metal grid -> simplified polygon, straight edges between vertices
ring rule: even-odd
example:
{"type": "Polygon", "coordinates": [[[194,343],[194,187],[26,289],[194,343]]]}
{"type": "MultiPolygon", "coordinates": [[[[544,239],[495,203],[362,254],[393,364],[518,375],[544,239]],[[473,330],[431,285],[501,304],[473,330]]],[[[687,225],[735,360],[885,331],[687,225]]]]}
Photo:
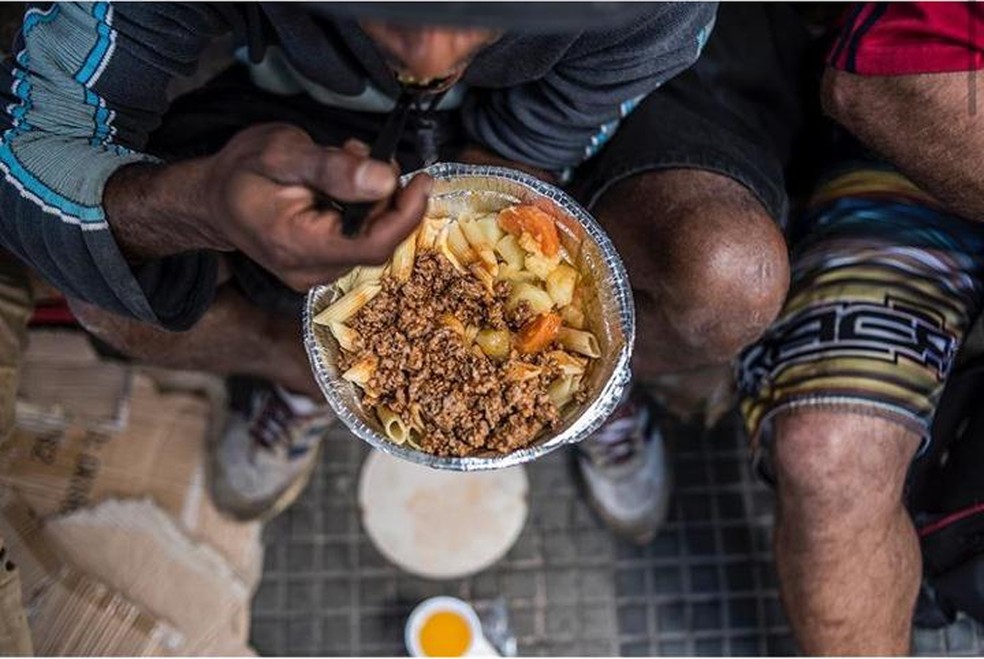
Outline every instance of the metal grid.
{"type": "Polygon", "coordinates": [[[665,530],[646,548],[621,545],[617,565],[618,592],[621,655],[786,655],[796,652],[778,604],[775,577],[770,555],[771,493],[753,480],[747,465],[747,450],[744,442],[736,442],[736,428],[730,420],[705,437],[695,430],[677,426],[667,426],[675,480],[674,500],[665,530]]]}
{"type": "MultiPolygon", "coordinates": [[[[482,617],[504,603],[521,655],[789,655],[797,652],[778,602],[770,542],[773,502],[771,492],[750,476],[744,439],[733,416],[709,434],[681,425],[667,427],[676,490],[668,524],[651,544],[643,548],[615,541],[577,496],[566,454],[555,453],[527,467],[531,486],[531,512],[526,528],[506,558],[494,567],[471,578],[438,583],[406,575],[379,556],[361,528],[356,507],[357,473],[367,450],[364,444],[338,427],[332,432],[312,482],[297,504],[267,526],[265,574],[253,604],[252,642],[260,654],[321,655],[404,655],[402,633],[405,617],[419,600],[438,594],[454,595],[471,602],[482,617]]],[[[916,654],[980,655],[984,650],[984,628],[966,619],[943,630],[918,630],[913,637],[916,654]]]]}

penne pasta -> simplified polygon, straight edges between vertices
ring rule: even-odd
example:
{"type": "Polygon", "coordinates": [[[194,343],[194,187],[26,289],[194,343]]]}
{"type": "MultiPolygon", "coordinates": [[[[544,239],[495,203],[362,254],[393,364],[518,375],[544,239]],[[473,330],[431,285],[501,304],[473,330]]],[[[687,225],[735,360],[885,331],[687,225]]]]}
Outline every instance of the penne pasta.
{"type": "Polygon", "coordinates": [[[569,305],[573,299],[573,295],[577,278],[577,272],[571,267],[565,264],[560,264],[546,277],[546,289],[548,293],[558,307],[563,307],[569,305]]]}
{"type": "Polygon", "coordinates": [[[449,247],[450,224],[441,229],[435,240],[435,249],[451,262],[455,269],[463,273],[468,271],[449,247]]]}
{"type": "Polygon", "coordinates": [[[450,224],[447,236],[447,246],[461,265],[466,266],[478,259],[477,255],[463,233],[460,223],[455,222],[450,224]]]}
{"type": "Polygon", "coordinates": [[[568,375],[579,375],[585,372],[588,360],[577,357],[561,350],[553,350],[546,353],[547,357],[551,358],[556,364],[563,374],[568,375]]]}
{"type": "Polygon", "coordinates": [[[422,451],[422,448],[419,442],[421,438],[421,434],[415,429],[411,429],[408,434],[406,442],[410,447],[418,451],[422,451]]]}
{"type": "Polygon", "coordinates": [[[354,286],[360,270],[360,266],[353,268],[335,281],[335,285],[344,293],[348,293],[354,286]]]}
{"type": "Polygon", "coordinates": [[[422,221],[416,233],[416,250],[434,249],[436,246],[436,241],[438,236],[449,221],[447,217],[433,218],[428,217],[422,221]]]}
{"type": "Polygon", "coordinates": [[[380,281],[389,272],[389,264],[385,264],[377,266],[359,266],[357,274],[353,283],[353,288],[360,284],[368,282],[371,283],[380,281]]]}
{"type": "Polygon", "coordinates": [[[338,342],[341,349],[350,352],[356,352],[360,347],[361,339],[355,330],[341,322],[337,321],[333,321],[328,324],[331,333],[338,342]]]}
{"type": "Polygon", "coordinates": [[[591,332],[562,327],[558,332],[557,341],[566,348],[573,351],[591,358],[597,358],[601,356],[601,352],[600,347],[596,338],[591,332]]]}
{"type": "Polygon", "coordinates": [[[409,412],[411,429],[417,431],[418,433],[423,432],[424,426],[424,422],[422,414],[422,406],[418,403],[411,403],[408,408],[409,412]]]}
{"type": "Polygon", "coordinates": [[[514,361],[506,365],[504,372],[505,377],[508,381],[521,382],[540,376],[542,373],[542,368],[525,362],[518,361],[514,361]]]}
{"type": "Polygon", "coordinates": [[[351,290],[322,311],[314,318],[314,322],[323,325],[328,325],[332,322],[344,322],[354,315],[367,303],[371,300],[382,290],[382,286],[378,281],[365,281],[358,284],[351,290]]]}
{"type": "Polygon", "coordinates": [[[499,263],[494,251],[491,247],[486,246],[476,250],[481,266],[494,278],[498,275],[499,267],[499,263]]]}
{"type": "Polygon", "coordinates": [[[416,250],[416,236],[411,235],[398,246],[395,251],[391,261],[391,275],[399,281],[406,282],[410,277],[413,268],[416,250]]]}
{"type": "Polygon", "coordinates": [[[342,378],[347,381],[351,382],[365,389],[376,369],[377,363],[377,358],[373,355],[367,355],[342,374],[342,378]]]}
{"type": "Polygon", "coordinates": [[[477,263],[470,266],[469,271],[483,284],[490,294],[494,294],[495,277],[494,274],[480,264],[477,263]]]}
{"type": "Polygon", "coordinates": [[[478,258],[494,277],[498,272],[498,261],[495,254],[494,248],[495,242],[490,241],[476,221],[460,221],[458,224],[463,235],[478,258]]]}
{"type": "Polygon", "coordinates": [[[406,442],[409,436],[409,427],[403,419],[386,405],[379,405],[376,409],[376,413],[388,438],[396,444],[401,445],[406,442]]]}
{"type": "Polygon", "coordinates": [[[559,409],[568,403],[573,398],[576,388],[573,375],[565,374],[554,380],[547,388],[547,394],[553,404],[559,409]]]}

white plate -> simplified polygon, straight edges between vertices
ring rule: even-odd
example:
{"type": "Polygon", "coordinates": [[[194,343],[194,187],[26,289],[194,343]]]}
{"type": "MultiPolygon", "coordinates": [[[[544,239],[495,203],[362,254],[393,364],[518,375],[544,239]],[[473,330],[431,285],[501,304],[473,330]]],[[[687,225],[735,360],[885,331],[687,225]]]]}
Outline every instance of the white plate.
{"type": "Polygon", "coordinates": [[[393,457],[380,451],[373,451],[363,464],[359,487],[359,500],[364,528],[375,545],[386,558],[403,569],[420,576],[437,579],[453,579],[476,573],[495,563],[512,547],[525,525],[528,509],[527,499],[528,481],[522,465],[489,472],[457,472],[436,470],[393,457]]]}

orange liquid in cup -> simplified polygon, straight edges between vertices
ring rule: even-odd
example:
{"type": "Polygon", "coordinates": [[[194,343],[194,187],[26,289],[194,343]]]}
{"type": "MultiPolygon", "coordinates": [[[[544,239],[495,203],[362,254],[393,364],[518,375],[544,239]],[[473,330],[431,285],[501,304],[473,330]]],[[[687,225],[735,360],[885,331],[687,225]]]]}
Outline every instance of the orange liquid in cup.
{"type": "Polygon", "coordinates": [[[432,657],[458,657],[464,655],[471,644],[472,638],[471,630],[466,620],[457,613],[448,611],[441,611],[433,614],[422,625],[419,632],[420,647],[424,655],[432,657]]]}

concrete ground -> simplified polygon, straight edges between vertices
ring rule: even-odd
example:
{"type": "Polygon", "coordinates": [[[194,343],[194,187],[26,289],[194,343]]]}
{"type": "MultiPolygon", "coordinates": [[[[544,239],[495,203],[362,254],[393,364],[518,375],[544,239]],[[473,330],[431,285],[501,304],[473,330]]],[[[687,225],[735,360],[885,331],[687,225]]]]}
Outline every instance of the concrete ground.
{"type": "MultiPolygon", "coordinates": [[[[355,501],[359,466],[369,449],[340,426],[333,431],[319,469],[299,503],[271,523],[266,532],[266,570],[253,606],[252,641],[260,654],[405,655],[402,639],[404,618],[418,601],[434,594],[452,594],[471,602],[488,623],[497,619],[496,612],[506,612],[521,655],[788,655],[797,653],[778,602],[770,542],[773,500],[771,492],[752,477],[736,415],[731,415],[710,432],[680,425],[669,430],[676,487],[669,522],[649,546],[638,547],[617,541],[600,524],[577,494],[566,455],[560,451],[526,467],[531,485],[531,512],[526,528],[506,558],[492,568],[470,578],[446,582],[427,581],[403,573],[376,552],[361,527],[355,501]]],[[[984,627],[963,618],[944,630],[918,630],[914,636],[914,650],[921,655],[980,655],[984,650],[984,627]]]]}

